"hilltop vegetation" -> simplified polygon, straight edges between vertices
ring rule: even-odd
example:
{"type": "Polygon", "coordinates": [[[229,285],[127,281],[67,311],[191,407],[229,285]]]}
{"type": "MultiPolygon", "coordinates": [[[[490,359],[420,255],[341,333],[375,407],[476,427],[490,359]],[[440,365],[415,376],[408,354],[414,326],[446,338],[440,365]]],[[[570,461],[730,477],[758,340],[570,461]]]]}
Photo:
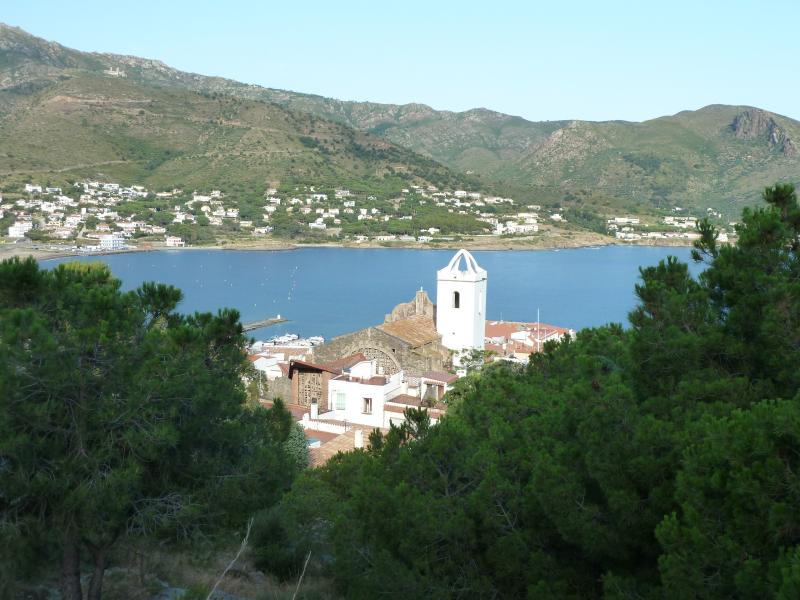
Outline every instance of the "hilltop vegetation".
{"type": "Polygon", "coordinates": [[[48,44],[5,26],[0,27],[0,73],[6,83],[0,91],[0,176],[6,183],[34,178],[63,184],[83,177],[140,182],[156,190],[176,187],[262,193],[271,185],[299,183],[327,186],[343,186],[358,191],[395,193],[411,183],[458,187],[472,185],[469,178],[457,175],[437,162],[374,136],[346,126],[266,102],[146,83],[133,77],[111,77],[103,73],[105,65],[95,57],[48,44]]]}
{"type": "MultiPolygon", "coordinates": [[[[344,101],[178,71],[156,60],[117,55],[77,52],[0,24],[0,113],[21,115],[14,109],[24,105],[35,121],[47,106],[29,100],[67,78],[93,76],[91,86],[100,86],[99,93],[115,97],[114,87],[99,83],[106,69],[121,69],[142,95],[172,92],[177,105],[166,104],[158,114],[184,118],[175,146],[163,142],[152,147],[138,145],[142,165],[103,166],[112,174],[168,163],[148,180],[152,183],[179,176],[186,182],[203,180],[202,172],[219,185],[218,171],[230,171],[234,181],[294,178],[301,183],[335,183],[309,180],[309,176],[335,177],[340,184],[355,187],[356,182],[393,186],[408,178],[461,185],[467,175],[473,188],[483,187],[546,204],[561,203],[564,193],[590,192],[593,200],[589,208],[603,213],[603,205],[632,206],[643,211],[680,206],[686,208],[717,208],[733,218],[761,188],[774,181],[800,183],[800,122],[751,107],[718,105],[639,123],[575,121],[534,122],[482,108],[458,113],[437,110],[421,104],[399,105],[344,101]],[[271,138],[250,102],[235,110],[225,101],[214,109],[180,94],[189,91],[267,102],[274,106],[263,109],[281,135],[271,138]],[[190,156],[165,159],[165,150],[190,156]],[[215,121],[219,130],[200,125],[215,121]],[[184,120],[196,110],[198,115],[188,123],[184,120]]],[[[84,123],[66,122],[63,136],[83,135],[88,140],[107,125],[95,104],[83,116],[93,129],[88,137],[84,123]]],[[[16,154],[15,168],[25,170],[27,161],[37,157],[28,146],[16,154]]],[[[30,132],[12,128],[0,139],[5,145],[30,132]]],[[[54,140],[68,154],[66,136],[54,140]]],[[[119,147],[105,160],[122,159],[119,147]]],[[[0,172],[11,170],[8,160],[0,165],[0,172]]],[[[124,97],[128,88],[114,78],[124,97]]],[[[84,148],[78,147],[72,158],[83,156],[84,148]]],[[[139,133],[150,139],[150,131],[144,127],[139,133]]],[[[99,172],[82,170],[82,176],[99,172]]]]}
{"type": "Polygon", "coordinates": [[[202,539],[240,528],[253,511],[276,502],[308,459],[304,436],[280,402],[270,410],[246,405],[243,379],[248,373],[243,357],[246,341],[236,310],[182,315],[174,311],[182,296],[178,289],[148,282],[136,290],[124,293],[106,265],[70,263],[45,271],[32,259],[0,262],[0,498],[0,598],[11,597],[16,583],[49,573],[57,564],[63,600],[81,600],[83,587],[91,600],[100,599],[106,570],[113,562],[118,547],[138,540],[172,544],[188,538],[202,539]],[[88,562],[91,575],[87,585],[81,578],[88,562]]]}

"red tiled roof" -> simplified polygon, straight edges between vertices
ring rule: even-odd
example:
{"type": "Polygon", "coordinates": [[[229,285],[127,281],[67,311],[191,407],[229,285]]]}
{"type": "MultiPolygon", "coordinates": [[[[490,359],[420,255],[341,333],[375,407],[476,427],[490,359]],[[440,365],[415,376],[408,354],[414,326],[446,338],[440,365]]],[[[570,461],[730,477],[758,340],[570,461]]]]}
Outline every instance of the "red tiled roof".
{"type": "Polygon", "coordinates": [[[372,385],[381,386],[386,385],[387,381],[386,376],[377,375],[369,378],[365,378],[353,377],[346,374],[338,375],[335,379],[341,381],[348,381],[361,384],[368,385],[372,385]]]}
{"type": "Polygon", "coordinates": [[[367,360],[366,356],[363,353],[359,352],[355,354],[341,358],[337,360],[325,363],[321,365],[332,371],[337,371],[341,372],[342,370],[350,368],[360,362],[367,360]]]}
{"type": "Polygon", "coordinates": [[[418,406],[421,401],[419,397],[406,394],[400,394],[393,397],[386,401],[389,402],[418,406]]]}
{"type": "Polygon", "coordinates": [[[378,325],[377,328],[407,343],[413,348],[415,348],[440,339],[436,329],[435,323],[431,317],[426,315],[416,315],[403,319],[378,325]]]}
{"type": "Polygon", "coordinates": [[[541,351],[545,342],[560,339],[565,335],[572,333],[572,330],[543,323],[532,322],[534,323],[499,321],[485,321],[485,338],[495,340],[502,340],[501,343],[486,342],[483,349],[492,351],[502,356],[507,356],[514,353],[528,355],[534,352],[541,351]],[[527,338],[531,343],[525,343],[521,341],[511,339],[511,335],[519,332],[527,333],[527,338]]]}
{"type": "Polygon", "coordinates": [[[505,321],[487,321],[485,323],[485,336],[491,338],[500,337],[509,339],[511,334],[522,331],[531,332],[535,337],[537,330],[542,338],[549,337],[555,333],[563,335],[570,332],[570,329],[555,326],[543,323],[531,322],[532,323],[505,321]]]}
{"type": "Polygon", "coordinates": [[[429,379],[436,381],[447,383],[452,383],[459,378],[455,375],[441,371],[428,371],[422,375],[422,378],[429,379]]]}
{"type": "Polygon", "coordinates": [[[307,438],[315,438],[319,440],[323,443],[327,442],[337,437],[342,434],[321,431],[317,430],[307,427],[303,430],[307,438]]]}
{"type": "Polygon", "coordinates": [[[287,360],[293,357],[302,357],[312,353],[312,349],[306,347],[302,348],[280,347],[268,347],[268,348],[256,354],[266,357],[271,357],[277,354],[283,354],[287,360]]]}
{"type": "Polygon", "coordinates": [[[293,359],[289,361],[288,375],[290,379],[297,368],[304,368],[312,370],[323,371],[332,373],[336,374],[336,371],[325,366],[303,361],[297,359],[293,359]]]}

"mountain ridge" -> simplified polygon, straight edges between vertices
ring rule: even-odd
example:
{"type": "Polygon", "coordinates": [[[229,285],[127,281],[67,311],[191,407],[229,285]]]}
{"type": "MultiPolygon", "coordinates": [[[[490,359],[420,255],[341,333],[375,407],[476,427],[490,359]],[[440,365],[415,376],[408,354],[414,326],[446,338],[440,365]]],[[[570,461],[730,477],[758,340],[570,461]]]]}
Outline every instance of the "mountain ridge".
{"type": "MultiPolygon", "coordinates": [[[[408,183],[467,185],[470,178],[456,174],[432,160],[377,136],[266,101],[203,92],[176,85],[160,85],[126,74],[122,63],[100,55],[77,52],[53,42],[44,42],[17,28],[1,26],[0,33],[0,174],[7,176],[64,173],[77,177],[104,176],[137,180],[157,187],[188,186],[245,186],[248,192],[280,183],[297,183],[351,186],[354,190],[395,192],[408,183]]],[[[159,61],[128,57],[123,65],[171,74],[173,70],[159,61]]]]}
{"type": "MultiPolygon", "coordinates": [[[[715,104],[643,121],[584,121],[575,119],[535,122],[482,107],[459,112],[438,110],[421,103],[397,104],[336,100],[319,95],[281,90],[180,71],[158,60],[106,53],[84,53],[44,41],[17,28],[0,25],[0,50],[10,45],[1,41],[12,37],[20,47],[42,45],[39,55],[50,61],[40,74],[30,64],[20,83],[34,88],[48,78],[64,77],[69,70],[86,70],[98,73],[114,68],[125,72],[126,79],[150,85],[263,101],[347,126],[429,158],[461,174],[480,176],[485,185],[498,185],[521,192],[548,189],[556,195],[578,189],[633,200],[651,207],[711,205],[735,214],[743,204],[751,203],[764,185],[778,181],[798,182],[800,167],[797,144],[800,139],[800,122],[756,107],[715,104]],[[744,124],[754,123],[752,132],[744,124]]],[[[0,111],[7,79],[9,68],[0,68],[0,111]]]]}

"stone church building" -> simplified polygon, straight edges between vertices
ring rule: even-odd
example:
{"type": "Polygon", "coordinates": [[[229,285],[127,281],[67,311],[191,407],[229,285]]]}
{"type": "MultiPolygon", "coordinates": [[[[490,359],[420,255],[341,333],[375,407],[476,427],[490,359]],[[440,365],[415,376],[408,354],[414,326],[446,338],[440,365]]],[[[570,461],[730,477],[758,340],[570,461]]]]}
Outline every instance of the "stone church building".
{"type": "Polygon", "coordinates": [[[390,376],[402,370],[411,373],[445,370],[450,364],[450,351],[443,346],[435,325],[436,308],[425,291],[419,290],[411,301],[396,306],[390,314],[386,315],[384,323],[334,338],[314,351],[314,362],[327,363],[343,357],[359,353],[370,359],[376,359],[379,373],[390,376]]]}
{"type": "Polygon", "coordinates": [[[483,349],[486,305],[487,272],[480,268],[470,253],[463,249],[455,254],[447,266],[437,272],[437,306],[433,303],[426,292],[420,289],[410,301],[396,306],[385,318],[383,323],[333,338],[327,343],[315,349],[309,361],[290,361],[288,377],[285,383],[279,380],[274,381],[273,391],[291,397],[291,403],[309,407],[313,401],[326,404],[328,383],[332,378],[343,374],[349,362],[361,360],[376,360],[376,372],[380,377],[389,378],[402,371],[407,382],[419,382],[428,374],[445,375],[458,361],[457,355],[462,350],[483,349]]]}

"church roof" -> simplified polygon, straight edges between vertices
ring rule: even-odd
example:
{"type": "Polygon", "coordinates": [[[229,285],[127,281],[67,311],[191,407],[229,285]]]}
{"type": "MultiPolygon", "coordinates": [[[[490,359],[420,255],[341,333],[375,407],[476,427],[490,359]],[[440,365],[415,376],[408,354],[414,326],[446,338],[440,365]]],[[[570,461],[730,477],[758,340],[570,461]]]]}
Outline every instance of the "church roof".
{"type": "Polygon", "coordinates": [[[450,261],[447,266],[437,271],[437,276],[439,279],[446,278],[452,278],[470,280],[477,280],[486,279],[487,275],[487,271],[480,267],[475,259],[469,251],[461,248],[453,257],[450,261]],[[464,269],[461,268],[463,263],[464,269]]]}
{"type": "Polygon", "coordinates": [[[338,372],[326,366],[295,359],[292,359],[289,363],[288,377],[292,379],[294,371],[299,370],[324,371],[334,374],[338,374],[338,372]]]}
{"type": "Polygon", "coordinates": [[[445,383],[452,383],[458,379],[458,376],[456,375],[441,371],[428,371],[422,375],[422,378],[445,383]]]}
{"type": "Polygon", "coordinates": [[[337,360],[325,363],[322,365],[328,369],[341,372],[343,369],[347,369],[352,367],[360,362],[367,360],[366,356],[363,353],[359,352],[352,355],[341,358],[337,360]]]}
{"type": "Polygon", "coordinates": [[[300,360],[290,360],[288,376],[291,378],[294,370],[301,368],[308,370],[325,371],[335,375],[341,374],[343,370],[349,368],[362,361],[367,360],[364,354],[360,352],[355,354],[347,356],[331,362],[318,364],[300,360]]]}
{"type": "Polygon", "coordinates": [[[439,334],[437,333],[435,324],[432,318],[426,315],[416,315],[407,318],[379,325],[377,329],[389,334],[407,343],[412,347],[418,347],[439,340],[439,334]]]}

